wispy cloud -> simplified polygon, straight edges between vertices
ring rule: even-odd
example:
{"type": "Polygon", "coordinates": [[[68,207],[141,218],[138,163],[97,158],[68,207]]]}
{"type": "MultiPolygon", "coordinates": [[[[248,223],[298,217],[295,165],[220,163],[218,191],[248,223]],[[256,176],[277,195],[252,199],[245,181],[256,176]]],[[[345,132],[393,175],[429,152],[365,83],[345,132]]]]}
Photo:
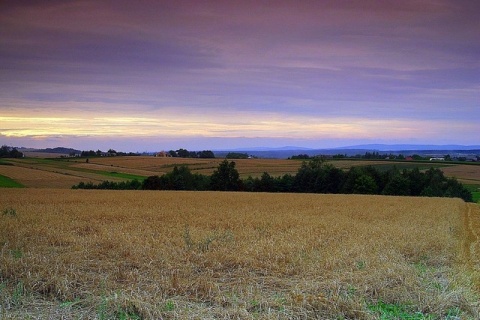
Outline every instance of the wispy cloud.
{"type": "Polygon", "coordinates": [[[422,137],[436,143],[454,137],[457,143],[471,141],[471,136],[479,136],[480,111],[478,107],[480,80],[480,45],[478,38],[480,4],[474,1],[435,0],[431,1],[308,1],[242,2],[220,1],[102,1],[80,0],[76,1],[20,2],[8,0],[0,3],[0,112],[3,137],[145,136],[184,137],[212,137],[292,139],[346,139],[350,138],[406,140],[422,137]]]}

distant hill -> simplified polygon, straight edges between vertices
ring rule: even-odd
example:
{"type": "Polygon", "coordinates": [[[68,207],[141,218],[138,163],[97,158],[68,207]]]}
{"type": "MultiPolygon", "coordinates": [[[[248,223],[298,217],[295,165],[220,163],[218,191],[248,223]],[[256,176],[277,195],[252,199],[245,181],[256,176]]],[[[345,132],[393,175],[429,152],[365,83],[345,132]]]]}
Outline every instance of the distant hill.
{"type": "Polygon", "coordinates": [[[332,151],[337,150],[354,150],[377,151],[404,151],[409,150],[413,151],[418,150],[453,150],[457,151],[462,150],[480,150],[480,145],[426,145],[404,144],[365,144],[363,145],[357,145],[329,148],[310,148],[293,146],[275,147],[263,147],[241,148],[218,150],[220,152],[244,152],[248,151],[263,152],[288,151],[311,151],[328,150],[332,151]]]}
{"type": "Polygon", "coordinates": [[[24,152],[22,151],[31,152],[47,153],[60,154],[68,154],[72,153],[79,154],[81,153],[81,150],[77,150],[72,148],[61,147],[58,147],[54,148],[37,149],[31,148],[18,148],[19,151],[24,152]]]}
{"type": "Polygon", "coordinates": [[[444,151],[449,150],[453,150],[457,151],[464,150],[480,150],[480,145],[473,145],[469,146],[461,145],[425,145],[403,144],[366,144],[364,145],[358,145],[350,146],[335,148],[333,149],[342,150],[346,149],[348,150],[355,149],[360,150],[383,151],[402,151],[413,150],[411,151],[420,150],[424,151],[431,150],[440,150],[444,151]]]}
{"type": "MultiPolygon", "coordinates": [[[[480,146],[445,145],[415,145],[401,144],[397,145],[375,144],[368,144],[335,148],[319,149],[312,149],[292,146],[277,148],[251,148],[235,149],[236,152],[246,153],[253,156],[261,158],[276,158],[285,159],[295,155],[304,154],[309,156],[324,155],[331,155],[344,154],[348,156],[363,155],[367,152],[378,152],[381,154],[401,154],[406,156],[416,154],[423,156],[435,154],[436,155],[443,155],[450,154],[454,155],[465,154],[480,154],[480,146]]],[[[230,152],[234,150],[224,150],[220,151],[214,151],[216,157],[223,157],[230,152]]]]}

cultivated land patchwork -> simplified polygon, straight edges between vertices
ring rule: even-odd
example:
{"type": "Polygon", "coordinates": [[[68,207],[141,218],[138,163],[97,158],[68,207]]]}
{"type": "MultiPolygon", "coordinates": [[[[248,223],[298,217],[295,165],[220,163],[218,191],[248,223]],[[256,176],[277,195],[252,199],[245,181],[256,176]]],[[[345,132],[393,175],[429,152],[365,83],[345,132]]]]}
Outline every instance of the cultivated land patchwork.
{"type": "Polygon", "coordinates": [[[479,205],[465,203],[459,199],[345,195],[140,191],[66,190],[54,189],[2,189],[0,195],[0,318],[12,319],[39,318],[90,319],[94,318],[195,319],[215,318],[268,319],[377,319],[381,318],[426,319],[476,319],[480,317],[479,294],[480,286],[479,205]]]}
{"type": "MultiPolygon", "coordinates": [[[[14,165],[0,166],[0,174],[8,177],[21,183],[27,187],[52,188],[70,188],[80,182],[88,182],[97,183],[107,180],[116,182],[134,179],[141,180],[149,176],[165,174],[172,171],[174,166],[187,165],[192,172],[207,175],[211,175],[218,166],[224,159],[161,158],[149,156],[120,156],[118,157],[100,157],[88,158],[88,164],[86,158],[46,159],[31,158],[19,159],[3,159],[5,163],[14,165]]],[[[453,177],[477,190],[480,185],[480,165],[472,164],[464,164],[396,161],[364,160],[330,160],[327,162],[338,168],[347,170],[354,166],[373,166],[380,169],[387,169],[396,166],[399,170],[410,169],[417,167],[421,170],[425,170],[431,167],[439,167],[447,177],[453,177]]],[[[249,177],[261,177],[265,171],[275,178],[286,174],[295,175],[302,164],[301,160],[269,159],[233,159],[241,178],[245,179],[249,177]]]]}

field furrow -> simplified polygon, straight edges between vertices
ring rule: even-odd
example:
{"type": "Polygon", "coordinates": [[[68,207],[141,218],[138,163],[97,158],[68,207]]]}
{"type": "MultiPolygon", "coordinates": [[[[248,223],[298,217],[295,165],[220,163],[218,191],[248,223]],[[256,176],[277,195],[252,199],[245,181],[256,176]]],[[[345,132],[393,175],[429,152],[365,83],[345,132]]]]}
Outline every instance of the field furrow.
{"type": "MultiPolygon", "coordinates": [[[[465,212],[464,219],[464,224],[465,236],[463,242],[463,250],[464,262],[468,268],[477,273],[480,268],[480,207],[475,204],[466,204],[467,208],[465,212]]],[[[480,290],[480,282],[476,281],[475,286],[480,290]]]]}

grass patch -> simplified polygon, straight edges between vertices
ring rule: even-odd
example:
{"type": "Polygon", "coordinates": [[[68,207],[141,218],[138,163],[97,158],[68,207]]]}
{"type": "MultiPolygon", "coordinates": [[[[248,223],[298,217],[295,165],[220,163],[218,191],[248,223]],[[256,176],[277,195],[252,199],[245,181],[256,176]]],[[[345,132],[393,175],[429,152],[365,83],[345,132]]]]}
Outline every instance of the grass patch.
{"type": "Polygon", "coordinates": [[[7,208],[2,211],[2,215],[6,216],[10,216],[15,217],[16,215],[17,214],[15,209],[11,208],[7,208]]]}
{"type": "Polygon", "coordinates": [[[369,165],[379,170],[380,171],[385,172],[391,170],[395,167],[399,170],[401,171],[405,169],[407,170],[411,170],[417,168],[421,171],[423,170],[427,170],[433,167],[434,168],[448,167],[450,165],[446,164],[430,163],[431,162],[423,163],[413,163],[409,162],[407,163],[383,164],[373,164],[369,165]]]}
{"type": "Polygon", "coordinates": [[[16,181],[8,177],[1,175],[0,176],[0,188],[23,188],[24,186],[16,181]]]}
{"type": "Polygon", "coordinates": [[[384,320],[391,319],[419,320],[436,319],[431,315],[426,315],[420,312],[415,312],[411,311],[411,307],[406,305],[402,305],[386,303],[380,301],[375,304],[368,305],[368,309],[372,312],[378,315],[380,319],[384,320]]]}
{"type": "Polygon", "coordinates": [[[144,176],[131,174],[115,172],[101,171],[97,171],[93,170],[92,172],[107,176],[112,177],[126,179],[131,180],[135,180],[143,181],[146,177],[144,176]]]}
{"type": "Polygon", "coordinates": [[[470,185],[465,184],[464,187],[470,191],[472,195],[473,201],[476,203],[480,203],[480,185],[470,185]]]}

